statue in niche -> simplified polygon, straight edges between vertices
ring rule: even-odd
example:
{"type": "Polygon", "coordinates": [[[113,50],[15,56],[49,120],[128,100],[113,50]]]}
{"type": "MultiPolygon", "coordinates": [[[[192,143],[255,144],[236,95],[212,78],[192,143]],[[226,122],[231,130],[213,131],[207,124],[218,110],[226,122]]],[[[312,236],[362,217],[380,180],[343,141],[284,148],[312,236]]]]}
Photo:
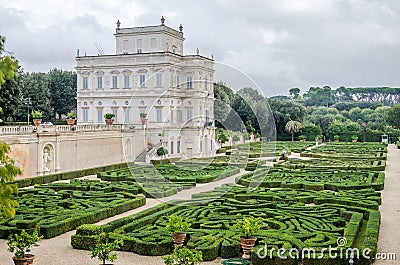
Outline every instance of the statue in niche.
{"type": "Polygon", "coordinates": [[[49,171],[48,165],[49,167],[49,161],[51,161],[51,158],[49,153],[49,149],[47,148],[44,149],[43,158],[43,171],[49,171]]]}

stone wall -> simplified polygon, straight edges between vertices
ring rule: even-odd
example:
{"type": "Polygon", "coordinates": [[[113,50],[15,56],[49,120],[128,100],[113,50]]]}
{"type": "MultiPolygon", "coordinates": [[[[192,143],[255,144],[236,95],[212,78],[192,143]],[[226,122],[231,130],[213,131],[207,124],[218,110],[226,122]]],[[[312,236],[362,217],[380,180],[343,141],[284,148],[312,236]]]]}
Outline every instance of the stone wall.
{"type": "Polygon", "coordinates": [[[76,170],[111,164],[133,161],[146,147],[145,134],[144,130],[124,129],[121,127],[107,130],[67,131],[69,132],[54,130],[34,132],[19,134],[0,135],[0,141],[8,143],[11,148],[11,156],[23,172],[23,175],[16,178],[17,179],[31,177],[39,175],[76,170]]]}

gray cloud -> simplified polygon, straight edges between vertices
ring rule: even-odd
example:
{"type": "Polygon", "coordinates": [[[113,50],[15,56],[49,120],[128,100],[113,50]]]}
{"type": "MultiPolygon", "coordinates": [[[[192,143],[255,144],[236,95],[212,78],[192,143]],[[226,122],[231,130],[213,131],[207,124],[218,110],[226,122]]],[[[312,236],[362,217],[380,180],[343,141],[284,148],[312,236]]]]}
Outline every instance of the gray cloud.
{"type": "Polygon", "coordinates": [[[193,54],[198,47],[205,56],[214,55],[217,61],[231,65],[253,78],[266,95],[287,94],[290,87],[300,87],[304,91],[310,86],[318,86],[329,85],[336,88],[341,85],[350,86],[398,86],[399,82],[397,67],[400,55],[400,2],[385,0],[364,1],[360,0],[304,0],[230,1],[226,0],[212,1],[184,1],[180,0],[160,1],[107,1],[107,5],[92,1],[84,2],[76,12],[63,12],[64,6],[55,4],[43,11],[59,14],[59,22],[50,21],[44,26],[34,28],[34,15],[29,9],[4,7],[0,7],[0,32],[7,37],[7,50],[13,50],[24,68],[30,71],[45,71],[54,67],[74,69],[76,49],[89,54],[98,54],[92,42],[99,42],[107,53],[114,53],[114,39],[113,34],[116,20],[120,19],[123,27],[139,26],[158,24],[161,15],[165,15],[167,25],[176,28],[182,23],[184,27],[186,53],[193,54]]]}

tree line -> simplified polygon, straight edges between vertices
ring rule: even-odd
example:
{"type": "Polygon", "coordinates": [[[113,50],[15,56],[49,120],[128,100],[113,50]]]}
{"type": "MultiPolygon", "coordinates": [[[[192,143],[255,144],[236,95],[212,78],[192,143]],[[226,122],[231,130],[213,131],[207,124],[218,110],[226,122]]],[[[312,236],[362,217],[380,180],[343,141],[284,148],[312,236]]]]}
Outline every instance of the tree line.
{"type": "Polygon", "coordinates": [[[44,120],[50,120],[59,119],[76,108],[76,73],[55,68],[46,73],[37,72],[25,73],[17,60],[11,53],[4,50],[5,38],[0,35],[0,117],[2,121],[27,121],[28,113],[33,110],[42,111],[44,120]]]}
{"type": "Polygon", "coordinates": [[[240,130],[238,120],[242,121],[248,132],[250,127],[263,135],[275,136],[280,140],[290,140],[291,138],[313,140],[318,137],[327,140],[336,140],[349,141],[354,138],[369,141],[380,141],[383,134],[390,134],[394,139],[400,136],[400,88],[390,88],[386,87],[378,88],[350,88],[340,87],[334,90],[328,86],[320,87],[310,87],[302,96],[300,88],[290,88],[287,95],[275,96],[268,98],[263,97],[257,90],[250,88],[244,88],[235,93],[223,83],[214,83],[215,113],[218,127],[232,130],[240,130]],[[275,127],[275,134],[271,132],[272,128],[265,128],[263,133],[262,127],[275,127]],[[274,126],[270,126],[273,119],[274,126]]]}

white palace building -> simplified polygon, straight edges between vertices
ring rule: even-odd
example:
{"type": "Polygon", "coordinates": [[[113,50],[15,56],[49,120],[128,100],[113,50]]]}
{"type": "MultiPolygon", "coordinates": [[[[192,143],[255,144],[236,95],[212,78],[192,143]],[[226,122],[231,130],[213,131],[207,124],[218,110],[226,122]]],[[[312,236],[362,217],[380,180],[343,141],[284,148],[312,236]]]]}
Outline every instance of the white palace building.
{"type": "Polygon", "coordinates": [[[200,55],[198,49],[195,55],[184,55],[183,48],[184,38],[182,25],[177,31],[165,25],[165,19],[161,17],[161,25],[152,26],[123,28],[118,20],[115,35],[116,41],[116,53],[112,55],[80,56],[78,53],[76,70],[78,80],[77,95],[77,108],[78,124],[105,124],[104,114],[111,113],[115,115],[113,124],[122,124],[136,130],[141,127],[145,133],[148,150],[155,149],[162,145],[167,148],[169,157],[209,157],[215,155],[214,136],[215,131],[213,106],[214,100],[213,90],[214,60],[200,55]],[[147,122],[143,124],[140,113],[146,114],[147,122]]]}

